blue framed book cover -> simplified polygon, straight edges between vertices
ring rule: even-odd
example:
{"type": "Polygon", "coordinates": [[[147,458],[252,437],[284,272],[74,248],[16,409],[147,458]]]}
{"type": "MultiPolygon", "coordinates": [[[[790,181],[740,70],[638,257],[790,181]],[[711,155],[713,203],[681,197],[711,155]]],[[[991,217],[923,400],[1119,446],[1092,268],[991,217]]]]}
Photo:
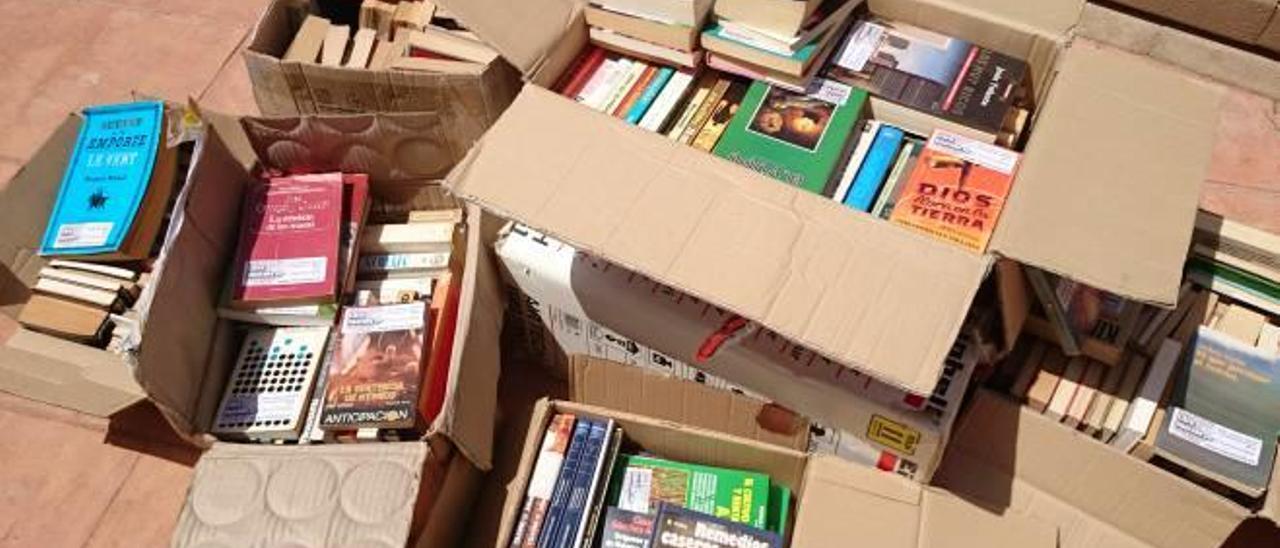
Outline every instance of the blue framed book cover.
{"type": "Polygon", "coordinates": [[[145,197],[155,164],[162,131],[164,104],[157,100],[90,107],[83,111],[84,120],[55,201],[40,248],[40,255],[91,255],[117,252],[126,241],[137,213],[145,197]]]}
{"type": "Polygon", "coordinates": [[[900,129],[886,124],[881,126],[862,165],[859,169],[850,190],[844,200],[845,205],[863,211],[870,211],[886,178],[891,163],[896,157],[905,133],[900,129]]]}

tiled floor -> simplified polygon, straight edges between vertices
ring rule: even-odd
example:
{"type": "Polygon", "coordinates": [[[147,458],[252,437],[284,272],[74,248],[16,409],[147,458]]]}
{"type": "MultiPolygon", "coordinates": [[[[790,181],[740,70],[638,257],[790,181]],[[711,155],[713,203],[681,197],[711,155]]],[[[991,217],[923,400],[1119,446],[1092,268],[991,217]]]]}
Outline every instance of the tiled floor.
{"type": "MultiPolygon", "coordinates": [[[[205,108],[232,113],[256,113],[246,72],[238,54],[265,0],[0,0],[0,113],[0,185],[4,185],[61,119],[85,104],[126,100],[135,92],[175,100],[196,97],[205,108]]],[[[132,547],[167,546],[191,476],[195,453],[166,436],[166,428],[152,407],[141,406],[127,410],[108,421],[0,394],[0,515],[0,547],[132,547]]],[[[0,316],[0,338],[10,333],[0,316]]]]}

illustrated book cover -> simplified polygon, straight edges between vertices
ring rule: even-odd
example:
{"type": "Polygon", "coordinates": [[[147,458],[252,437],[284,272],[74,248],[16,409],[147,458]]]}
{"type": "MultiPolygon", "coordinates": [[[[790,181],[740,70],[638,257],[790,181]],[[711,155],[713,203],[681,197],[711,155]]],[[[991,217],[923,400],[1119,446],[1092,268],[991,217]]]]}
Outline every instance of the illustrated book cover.
{"type": "Polygon", "coordinates": [[[359,428],[400,429],[414,428],[419,422],[418,404],[428,320],[426,303],[419,302],[362,307],[346,307],[342,314],[335,357],[330,367],[321,424],[324,430],[351,430],[359,428]]]}

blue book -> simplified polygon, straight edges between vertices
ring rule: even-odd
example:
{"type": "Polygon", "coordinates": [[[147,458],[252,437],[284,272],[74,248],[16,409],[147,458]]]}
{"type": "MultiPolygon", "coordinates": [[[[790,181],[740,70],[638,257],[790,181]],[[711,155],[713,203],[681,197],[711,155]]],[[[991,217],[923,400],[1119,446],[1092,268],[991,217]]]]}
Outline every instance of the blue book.
{"type": "Polygon", "coordinates": [[[626,116],[625,121],[629,124],[635,125],[638,124],[659,93],[669,80],[674,72],[674,69],[667,67],[661,67],[644,91],[638,98],[626,116]]]}
{"type": "Polygon", "coordinates": [[[556,482],[537,542],[538,548],[546,548],[552,546],[562,527],[564,515],[578,468],[583,460],[583,454],[592,425],[595,421],[583,418],[577,421],[561,470],[556,482]]]}
{"type": "MultiPolygon", "coordinates": [[[[158,100],[91,107],[83,111],[84,120],[61,183],[40,248],[40,255],[109,255],[130,252],[126,248],[139,209],[144,201],[160,147],[164,106],[158,100]]],[[[143,242],[149,252],[151,242],[143,242]]]]}
{"type": "Polygon", "coordinates": [[[564,515],[561,520],[562,526],[556,536],[552,548],[572,548],[580,530],[585,524],[587,516],[585,510],[601,466],[601,459],[604,455],[610,426],[601,421],[592,421],[581,461],[576,471],[564,515]]]}
{"type": "Polygon", "coordinates": [[[863,211],[870,211],[885,180],[904,138],[904,132],[900,129],[886,124],[881,126],[863,162],[856,175],[843,203],[849,207],[863,211]]]}

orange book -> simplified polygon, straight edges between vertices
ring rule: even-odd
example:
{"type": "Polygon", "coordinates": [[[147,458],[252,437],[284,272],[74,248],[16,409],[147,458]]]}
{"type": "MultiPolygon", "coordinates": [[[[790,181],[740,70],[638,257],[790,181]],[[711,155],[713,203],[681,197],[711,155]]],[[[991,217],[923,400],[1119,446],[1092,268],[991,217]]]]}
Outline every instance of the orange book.
{"type": "Polygon", "coordinates": [[[915,229],[979,253],[984,252],[998,220],[1022,156],[1013,151],[937,129],[931,136],[905,185],[890,218],[894,223],[915,229]]]}
{"type": "Polygon", "coordinates": [[[447,387],[457,321],[461,284],[454,281],[452,272],[445,271],[438,279],[433,290],[430,308],[431,325],[430,346],[425,375],[425,389],[420,392],[419,410],[425,423],[424,430],[429,428],[442,409],[447,387]]]}
{"type": "Polygon", "coordinates": [[[659,67],[653,65],[648,65],[644,71],[611,114],[615,117],[624,118],[629,112],[635,103],[652,81],[659,67]]]}

